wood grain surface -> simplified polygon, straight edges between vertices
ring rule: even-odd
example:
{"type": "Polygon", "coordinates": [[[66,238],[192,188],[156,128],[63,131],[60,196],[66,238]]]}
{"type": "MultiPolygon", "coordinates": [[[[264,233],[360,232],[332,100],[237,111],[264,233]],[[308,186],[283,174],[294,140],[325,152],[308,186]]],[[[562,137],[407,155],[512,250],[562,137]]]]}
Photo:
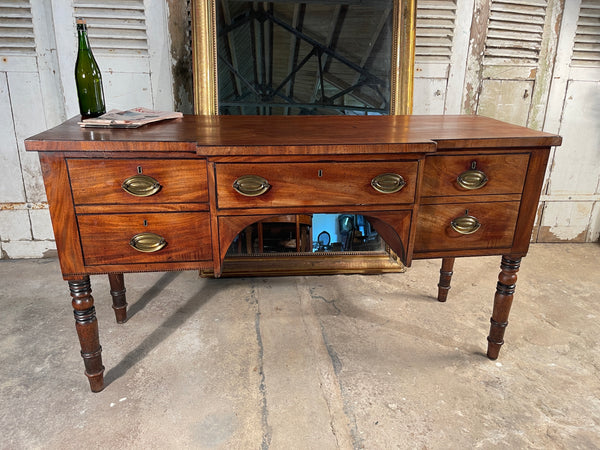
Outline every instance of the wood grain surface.
{"type": "Polygon", "coordinates": [[[202,155],[258,155],[275,154],[396,153],[416,151],[416,146],[421,145],[421,151],[433,152],[438,149],[481,148],[509,146],[520,146],[531,147],[557,145],[561,143],[561,137],[479,116],[420,116],[416,115],[406,116],[197,116],[191,115],[134,129],[88,129],[77,126],[78,117],[26,140],[26,149],[33,151],[109,151],[142,152],[196,151],[202,155]]]}

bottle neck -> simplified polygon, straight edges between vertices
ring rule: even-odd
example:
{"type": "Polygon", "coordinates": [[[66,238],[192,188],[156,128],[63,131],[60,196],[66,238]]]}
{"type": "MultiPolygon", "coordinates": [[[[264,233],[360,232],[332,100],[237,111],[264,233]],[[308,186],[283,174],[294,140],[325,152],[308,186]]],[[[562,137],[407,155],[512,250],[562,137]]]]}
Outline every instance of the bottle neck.
{"type": "Polygon", "coordinates": [[[85,24],[77,24],[78,40],[78,46],[79,50],[83,50],[88,51],[90,50],[87,32],[87,28],[85,24]]]}

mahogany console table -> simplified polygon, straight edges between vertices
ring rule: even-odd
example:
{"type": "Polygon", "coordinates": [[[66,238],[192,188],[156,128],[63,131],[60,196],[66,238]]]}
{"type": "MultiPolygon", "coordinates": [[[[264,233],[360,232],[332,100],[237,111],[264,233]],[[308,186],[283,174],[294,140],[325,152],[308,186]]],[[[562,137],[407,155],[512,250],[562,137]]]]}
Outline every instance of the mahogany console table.
{"type": "Polygon", "coordinates": [[[39,152],[62,273],[69,286],[86,374],[93,392],[102,391],[104,370],[89,275],[108,274],[117,322],[127,320],[123,272],[186,270],[206,270],[220,276],[226,251],[237,234],[251,223],[284,214],[329,213],[362,213],[407,266],[416,258],[443,258],[438,301],[446,300],[455,257],[502,254],[501,268],[492,313],[487,356],[496,360],[502,344],[521,258],[527,253],[550,148],[561,143],[561,137],[474,116],[188,116],[136,129],[79,128],[77,117],[25,141],[26,150],[39,152]]]}

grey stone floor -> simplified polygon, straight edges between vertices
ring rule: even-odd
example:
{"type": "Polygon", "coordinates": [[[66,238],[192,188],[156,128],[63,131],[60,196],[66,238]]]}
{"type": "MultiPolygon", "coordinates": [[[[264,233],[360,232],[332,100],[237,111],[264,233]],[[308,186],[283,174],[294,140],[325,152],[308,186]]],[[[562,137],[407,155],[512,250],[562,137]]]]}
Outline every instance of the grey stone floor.
{"type": "Polygon", "coordinates": [[[5,449],[115,449],[223,448],[228,449],[457,449],[478,448],[587,449],[600,447],[600,333],[598,329],[600,293],[600,244],[533,245],[522,265],[505,344],[497,361],[489,361],[484,354],[500,257],[458,259],[448,302],[442,305],[435,300],[439,260],[416,261],[406,273],[371,276],[339,276],[206,280],[192,272],[125,275],[131,319],[121,326],[114,322],[106,276],[91,277],[100,329],[107,387],[99,394],[90,393],[84,376],[67,290],[55,259],[0,261],[0,448],[5,449]]]}

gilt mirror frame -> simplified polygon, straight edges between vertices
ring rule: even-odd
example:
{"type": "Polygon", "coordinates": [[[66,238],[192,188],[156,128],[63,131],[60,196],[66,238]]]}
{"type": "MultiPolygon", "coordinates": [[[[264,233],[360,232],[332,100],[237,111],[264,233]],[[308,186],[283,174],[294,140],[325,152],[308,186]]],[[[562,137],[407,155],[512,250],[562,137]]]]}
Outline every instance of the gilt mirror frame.
{"type": "MultiPolygon", "coordinates": [[[[398,272],[404,269],[403,265],[387,252],[375,253],[371,255],[347,255],[339,253],[325,258],[323,254],[315,255],[291,256],[287,254],[277,254],[273,256],[262,256],[250,257],[226,258],[223,276],[259,275],[280,275],[346,273],[369,273],[398,272]]],[[[191,15],[194,113],[198,115],[218,115],[217,44],[217,0],[191,0],[191,15]]],[[[390,84],[390,115],[412,114],[415,47],[416,27],[416,0],[393,0],[393,17],[390,84]]]]}

